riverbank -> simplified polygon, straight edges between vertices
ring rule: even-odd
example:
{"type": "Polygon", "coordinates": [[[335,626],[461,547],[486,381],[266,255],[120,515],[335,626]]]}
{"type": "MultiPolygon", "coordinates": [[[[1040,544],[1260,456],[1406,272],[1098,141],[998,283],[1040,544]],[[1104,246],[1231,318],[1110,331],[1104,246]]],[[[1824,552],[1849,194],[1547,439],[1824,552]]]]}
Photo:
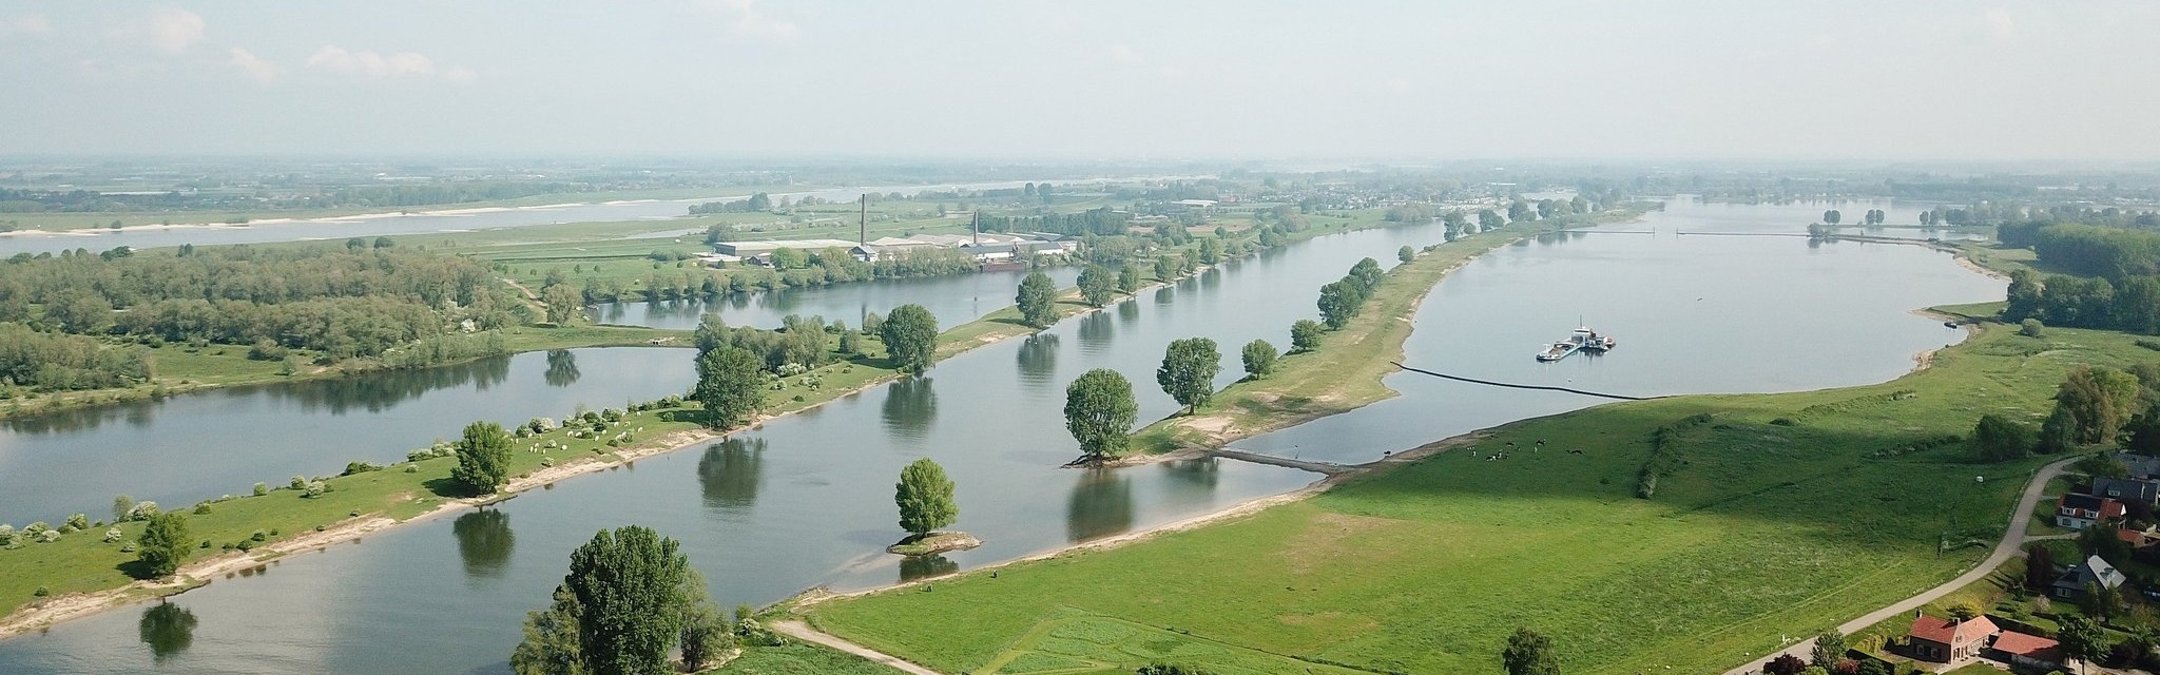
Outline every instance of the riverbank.
{"type": "MultiPolygon", "coordinates": [[[[380,358],[356,358],[328,365],[301,365],[287,371],[284,360],[268,361],[248,359],[249,347],[221,344],[193,347],[176,343],[148,348],[155,375],[148,381],[131,387],[42,393],[9,399],[0,409],[0,421],[99,406],[154,400],[214,389],[340,378],[369,373],[415,369],[391,365],[380,358]]],[[[691,347],[691,331],[605,325],[583,325],[564,327],[517,326],[504,330],[505,352],[433,363],[420,368],[447,367],[530,352],[597,347],[691,347]]],[[[307,353],[296,350],[296,357],[306,359],[307,353]]]]}

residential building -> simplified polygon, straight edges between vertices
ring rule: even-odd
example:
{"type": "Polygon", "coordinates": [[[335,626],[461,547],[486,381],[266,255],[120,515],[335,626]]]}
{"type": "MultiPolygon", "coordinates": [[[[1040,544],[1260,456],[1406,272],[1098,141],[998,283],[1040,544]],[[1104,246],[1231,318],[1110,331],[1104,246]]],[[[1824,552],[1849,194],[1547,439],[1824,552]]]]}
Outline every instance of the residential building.
{"type": "Polygon", "coordinates": [[[2092,495],[2128,503],[2135,502],[2150,506],[2160,502],[2160,480],[2101,478],[2094,479],[2091,491],[2092,495]]]}
{"type": "Polygon", "coordinates": [[[1949,663],[1979,656],[1990,638],[2000,631],[1989,618],[1984,616],[1962,621],[1951,618],[1939,618],[1918,614],[1912,625],[1908,642],[1915,658],[1942,663],[1949,663]]]}
{"type": "Polygon", "coordinates": [[[2075,598],[2081,596],[2089,585],[2096,585],[2102,588],[2112,589],[2119,588],[2126,582],[2126,577],[2110,563],[2095,555],[2071,567],[2053,584],[2052,591],[2059,598],[2075,598]]]}
{"type": "Polygon", "coordinates": [[[2080,494],[2065,494],[2059,498],[2056,516],[2056,526],[2074,529],[2083,529],[2102,519],[2121,518],[2125,512],[2124,503],[2102,497],[2080,494]]]}
{"type": "Polygon", "coordinates": [[[2004,629],[1993,641],[1990,648],[1994,653],[1989,655],[2007,663],[2019,671],[2046,672],[2061,669],[2064,665],[2058,641],[2051,639],[2004,629]]]}

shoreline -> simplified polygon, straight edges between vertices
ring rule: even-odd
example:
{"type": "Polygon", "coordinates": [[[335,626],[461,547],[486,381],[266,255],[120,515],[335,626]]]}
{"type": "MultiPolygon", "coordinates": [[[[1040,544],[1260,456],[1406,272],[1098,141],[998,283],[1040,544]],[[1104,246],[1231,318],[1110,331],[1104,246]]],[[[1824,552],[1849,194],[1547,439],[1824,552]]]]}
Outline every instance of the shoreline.
{"type": "MultiPolygon", "coordinates": [[[[779,413],[761,414],[742,426],[724,431],[700,428],[676,432],[645,445],[615,451],[580,461],[544,468],[513,480],[491,496],[450,499],[420,514],[402,520],[380,515],[361,515],[323,529],[268,543],[254,551],[226,553],[186,563],[170,580],[137,580],[120,587],[93,592],[67,594],[23,606],[0,619],[0,641],[73,620],[155,599],[177,595],[212,583],[214,577],[257,567],[288,556],[328,550],[330,545],[359,539],[380,530],[418,522],[470,507],[485,507],[564,480],[634,463],[639,459],[677,452],[738,432],[758,429],[768,422],[807,412],[907,377],[895,372],[838,392],[822,401],[779,413]]],[[[936,359],[940,361],[1007,340],[1037,334],[1046,329],[1031,329],[1005,334],[992,333],[939,346],[936,359]]],[[[1202,266],[1186,277],[1153,283],[1102,307],[1084,307],[1058,316],[1058,322],[1108,309],[1123,302],[1136,300],[1138,291],[1171,285],[1214,266],[1202,266]]],[[[989,321],[988,314],[953,328],[989,321]]]]}

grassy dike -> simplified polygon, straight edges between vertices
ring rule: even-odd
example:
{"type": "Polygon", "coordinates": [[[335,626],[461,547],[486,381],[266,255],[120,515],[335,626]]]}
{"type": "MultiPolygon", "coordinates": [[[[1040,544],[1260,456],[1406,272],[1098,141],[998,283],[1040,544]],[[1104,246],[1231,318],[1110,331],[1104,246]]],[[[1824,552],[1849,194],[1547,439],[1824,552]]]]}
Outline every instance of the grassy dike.
{"type": "MultiPolygon", "coordinates": [[[[449,475],[456,459],[445,457],[393,464],[381,470],[324,479],[330,491],[312,499],[274,479],[266,495],[250,496],[250,486],[233,486],[236,497],[210,503],[208,512],[190,515],[191,536],[210,545],[197,551],[178,579],[167,582],[139,582],[127,574],[135,556],[120,549],[140,536],[142,523],[122,523],[119,542],[104,543],[104,526],[66,535],[54,543],[19,542],[0,551],[0,638],[101,609],[125,600],[181,592],[221,575],[241,572],[288,553],[301,552],[403,522],[489,501],[458,497],[449,475]],[[244,542],[252,551],[227,550],[244,542]]],[[[630,413],[600,434],[577,439],[561,428],[516,441],[511,467],[512,482],[497,499],[574,476],[689,446],[720,435],[695,423],[695,404],[630,413]],[[630,440],[611,447],[604,442],[627,431],[630,440]]],[[[817,406],[900,377],[889,365],[875,336],[868,336],[868,354],[787,379],[785,389],[768,392],[766,414],[753,424],[817,406]]],[[[936,358],[942,360],[975,348],[1035,331],[1021,323],[1018,308],[1010,307],[942,332],[936,358]]],[[[1090,311],[1069,288],[1059,299],[1060,318],[1090,311]]]]}
{"type": "MultiPolygon", "coordinates": [[[[1968,463],[1966,446],[1952,440],[1989,411],[2036,421],[2047,413],[2056,384],[2077,365],[2125,366],[2152,358],[2130,334],[2053,328],[2036,339],[1988,323],[1970,341],[1935,354],[1930,367],[1878,385],[1783,394],[1694,396],[1614,404],[1511,424],[1449,441],[1459,448],[1347,478],[1316,496],[1203,527],[1166,533],[1123,547],[1086,550],[937,581],[935,594],[911,587],[811,604],[801,610],[820,630],[948,672],[1120,672],[1155,658],[1220,665],[1228,672],[1274,672],[1347,666],[1370,672],[1495,673],[1506,634],[1523,625],[1551,635],[1570,673],[1716,672],[1774,649],[1784,636],[1807,635],[1954,577],[1984,557],[2028,475],[2046,458],[1992,465],[1968,463]],[[1640,475],[1654,453],[1671,461],[1651,500],[1636,497],[1640,475]],[[1508,443],[1528,449],[1497,462],[1479,458],[1508,443]],[[1662,427],[1668,440],[1660,452],[1649,440],[1662,427]]],[[[1188,429],[1169,438],[1205,442],[1188,429]]]]}
{"type": "MultiPolygon", "coordinates": [[[[1421,301],[1441,279],[1483,253],[1520,239],[1524,234],[1513,227],[1466,236],[1419,254],[1413,261],[1392,267],[1360,313],[1341,329],[1325,332],[1319,350],[1280,357],[1275,371],[1263,379],[1241,381],[1224,388],[1192,414],[1168,417],[1135,433],[1133,447],[1142,452],[1161,453],[1189,447],[1220,447],[1228,442],[1344,412],[1397,395],[1380,381],[1403,356],[1403,346],[1414,328],[1412,320],[1421,301]]],[[[1222,345],[1227,358],[1236,359],[1241,345],[1222,345]]]]}

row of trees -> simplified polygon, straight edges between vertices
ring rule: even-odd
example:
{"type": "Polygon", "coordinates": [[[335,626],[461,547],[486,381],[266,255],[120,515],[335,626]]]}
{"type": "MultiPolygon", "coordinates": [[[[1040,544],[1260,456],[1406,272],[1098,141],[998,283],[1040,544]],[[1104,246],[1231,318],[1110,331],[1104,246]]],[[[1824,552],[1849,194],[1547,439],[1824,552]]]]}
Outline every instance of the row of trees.
{"type": "Polygon", "coordinates": [[[108,347],[91,338],[33,331],[20,324],[0,323],[0,387],[19,386],[41,391],[91,389],[129,386],[147,381],[153,374],[152,364],[142,348],[108,347]]]}
{"type": "Polygon", "coordinates": [[[1321,287],[1318,303],[1323,323],[1330,329],[1340,329],[1359,313],[1385,274],[1374,259],[1367,257],[1358,262],[1343,279],[1321,287]]]}
{"type": "Polygon", "coordinates": [[[2160,334],[2160,276],[2128,277],[2113,283],[2108,278],[2050,275],[2044,278],[2032,270],[2020,269],[2012,272],[2002,319],[2011,322],[2039,320],[2048,325],[2119,330],[2142,334],[2160,334]]]}
{"type": "Polygon", "coordinates": [[[1130,214],[1105,207],[1075,213],[1049,213],[1030,215],[980,215],[978,222],[984,232],[1043,232],[1070,235],[1094,234],[1099,235],[1116,235],[1125,234],[1130,223],[1130,214]]]}
{"type": "MultiPolygon", "coordinates": [[[[715,315],[707,315],[693,334],[699,353],[696,363],[698,376],[692,397],[702,403],[704,423],[711,428],[728,428],[744,424],[764,408],[764,392],[774,376],[796,374],[821,365],[837,355],[861,356],[863,333],[840,324],[826,324],[821,317],[786,316],[779,331],[727,326],[715,315]],[[828,349],[827,337],[833,333],[839,334],[837,351],[828,349]]],[[[890,364],[902,373],[921,374],[934,363],[939,333],[936,317],[921,305],[908,304],[895,308],[889,316],[869,315],[863,330],[875,332],[886,350],[890,364]]]]}

